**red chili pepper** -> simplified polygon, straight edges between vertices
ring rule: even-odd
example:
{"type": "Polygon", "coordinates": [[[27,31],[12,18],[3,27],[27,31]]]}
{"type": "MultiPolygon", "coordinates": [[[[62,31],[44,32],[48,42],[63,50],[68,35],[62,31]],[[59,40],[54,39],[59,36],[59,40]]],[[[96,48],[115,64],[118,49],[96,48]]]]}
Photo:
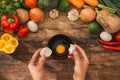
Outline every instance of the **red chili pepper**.
{"type": "Polygon", "coordinates": [[[27,35],[29,31],[28,27],[26,25],[25,27],[21,26],[20,27],[18,31],[18,36],[22,38],[26,36],[27,36],[27,35]]]}
{"type": "Polygon", "coordinates": [[[116,37],[115,35],[116,40],[120,42],[120,31],[118,33],[117,31],[116,37]]]}
{"type": "Polygon", "coordinates": [[[116,50],[120,51],[120,46],[114,46],[104,45],[104,48],[107,49],[112,50],[116,50]]]}
{"type": "Polygon", "coordinates": [[[106,45],[120,45],[120,42],[110,42],[104,41],[100,39],[99,38],[99,42],[106,45]]]}
{"type": "Polygon", "coordinates": [[[18,16],[15,14],[13,14],[13,18],[8,18],[10,17],[6,14],[2,15],[1,21],[1,25],[2,29],[6,32],[8,32],[12,33],[17,30],[20,24],[20,20],[18,16]]]}

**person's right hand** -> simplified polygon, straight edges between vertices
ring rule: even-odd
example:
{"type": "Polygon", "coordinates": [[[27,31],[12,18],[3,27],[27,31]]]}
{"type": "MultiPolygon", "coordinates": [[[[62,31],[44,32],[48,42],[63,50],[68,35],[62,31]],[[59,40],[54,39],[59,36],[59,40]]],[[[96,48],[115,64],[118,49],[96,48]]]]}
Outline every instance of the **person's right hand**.
{"type": "Polygon", "coordinates": [[[28,66],[28,68],[30,72],[33,79],[34,80],[46,80],[46,75],[45,71],[44,66],[46,59],[46,57],[44,56],[40,56],[40,53],[41,49],[38,49],[34,54],[32,57],[32,58],[28,66]]]}
{"type": "Polygon", "coordinates": [[[77,45],[75,45],[75,49],[76,48],[73,53],[72,55],[68,55],[68,59],[69,58],[73,59],[75,63],[74,70],[73,79],[76,80],[85,80],[86,73],[88,68],[89,62],[89,61],[85,52],[82,48],[77,45]]]}

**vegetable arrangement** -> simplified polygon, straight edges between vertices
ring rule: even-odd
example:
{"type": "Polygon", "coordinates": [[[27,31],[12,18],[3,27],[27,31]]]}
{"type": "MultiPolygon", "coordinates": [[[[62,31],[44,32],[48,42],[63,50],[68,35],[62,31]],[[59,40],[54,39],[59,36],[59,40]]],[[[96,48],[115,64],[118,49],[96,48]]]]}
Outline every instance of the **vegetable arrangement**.
{"type": "Polygon", "coordinates": [[[68,20],[70,20],[70,21],[76,21],[79,20],[79,19],[82,20],[84,23],[88,24],[88,32],[90,32],[91,34],[97,34],[100,33],[100,38],[102,39],[99,41],[101,43],[105,45],[104,48],[106,48],[106,49],[118,50],[118,49],[115,49],[113,47],[115,47],[118,48],[119,47],[113,46],[114,45],[118,44],[120,42],[120,6],[119,6],[120,1],[118,0],[115,1],[115,0],[1,0],[0,3],[1,6],[0,6],[0,23],[1,25],[0,25],[1,27],[0,27],[4,32],[7,32],[7,33],[12,33],[12,34],[14,33],[17,32],[17,34],[19,38],[23,38],[26,37],[29,34],[29,30],[30,32],[37,32],[38,31],[38,25],[37,24],[38,22],[40,22],[44,20],[45,12],[44,12],[46,10],[49,11],[49,15],[51,18],[56,19],[57,17],[59,17],[59,14],[60,12],[68,12],[67,18],[68,18],[68,20]],[[113,41],[111,42],[111,40],[113,40],[112,34],[113,35],[113,33],[116,34],[116,37],[115,37],[116,41],[113,41]],[[70,6],[73,5],[76,9],[71,9],[70,6]],[[102,27],[105,31],[102,32],[100,33],[102,27]],[[112,44],[112,46],[111,45],[109,45],[109,43],[112,44]],[[108,44],[106,44],[108,42],[108,44]]]}

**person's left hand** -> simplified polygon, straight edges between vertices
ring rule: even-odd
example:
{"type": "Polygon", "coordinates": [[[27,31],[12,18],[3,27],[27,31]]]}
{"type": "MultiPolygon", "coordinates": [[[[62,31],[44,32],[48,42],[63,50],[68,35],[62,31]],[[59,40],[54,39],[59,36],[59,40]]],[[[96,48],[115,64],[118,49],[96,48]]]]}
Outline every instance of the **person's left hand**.
{"type": "Polygon", "coordinates": [[[32,57],[32,58],[28,66],[28,68],[32,76],[33,80],[46,80],[46,76],[44,66],[46,59],[46,57],[44,56],[40,56],[40,53],[41,49],[38,49],[34,54],[32,57]]]}

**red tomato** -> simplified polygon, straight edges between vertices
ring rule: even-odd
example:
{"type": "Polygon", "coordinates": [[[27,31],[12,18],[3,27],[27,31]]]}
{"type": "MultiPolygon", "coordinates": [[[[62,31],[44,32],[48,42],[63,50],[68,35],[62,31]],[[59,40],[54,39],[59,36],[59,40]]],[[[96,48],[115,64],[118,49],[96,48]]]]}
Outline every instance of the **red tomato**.
{"type": "Polygon", "coordinates": [[[27,26],[24,27],[22,26],[21,25],[18,31],[18,36],[22,38],[28,35],[29,30],[27,26]]]}
{"type": "Polygon", "coordinates": [[[35,8],[37,5],[37,0],[24,0],[26,6],[30,8],[35,8]]]}
{"type": "Polygon", "coordinates": [[[116,40],[120,42],[120,30],[116,35],[116,40]]]}

